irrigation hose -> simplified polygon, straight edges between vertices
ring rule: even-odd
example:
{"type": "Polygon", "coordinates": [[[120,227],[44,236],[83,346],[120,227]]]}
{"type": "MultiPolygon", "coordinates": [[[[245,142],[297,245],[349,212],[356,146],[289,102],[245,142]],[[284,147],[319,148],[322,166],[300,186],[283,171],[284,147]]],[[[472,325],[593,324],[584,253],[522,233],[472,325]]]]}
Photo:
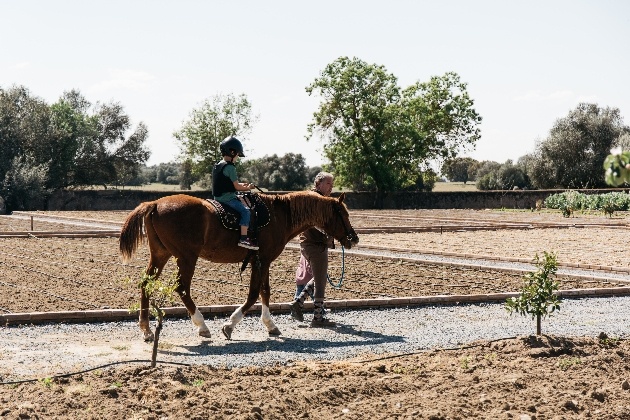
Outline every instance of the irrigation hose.
{"type": "MultiPolygon", "coordinates": [[[[53,379],[60,378],[64,378],[82,374],[92,371],[120,364],[137,363],[152,363],[151,360],[134,359],[130,360],[114,362],[98,366],[80,371],[50,376],[51,377],[32,379],[27,379],[14,381],[0,382],[0,385],[13,385],[25,383],[29,383],[38,382],[48,378],[53,379]]],[[[170,362],[156,361],[157,364],[165,364],[172,365],[185,366],[189,367],[191,364],[175,362],[170,362]]]]}

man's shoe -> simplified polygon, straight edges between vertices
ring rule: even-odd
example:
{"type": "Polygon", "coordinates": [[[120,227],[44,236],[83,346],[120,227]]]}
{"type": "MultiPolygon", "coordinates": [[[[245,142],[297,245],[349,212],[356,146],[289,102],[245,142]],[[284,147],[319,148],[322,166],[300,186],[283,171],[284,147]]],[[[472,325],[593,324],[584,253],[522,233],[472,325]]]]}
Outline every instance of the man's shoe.
{"type": "Polygon", "coordinates": [[[241,240],[239,240],[238,245],[238,246],[253,250],[258,250],[259,248],[257,244],[256,244],[248,238],[241,240]]]}
{"type": "Polygon", "coordinates": [[[300,322],[303,322],[304,320],[302,309],[299,303],[299,301],[295,300],[297,301],[292,302],[290,306],[290,313],[292,318],[300,322]]]}
{"type": "Polygon", "coordinates": [[[320,319],[316,319],[314,318],[311,322],[310,326],[313,328],[327,328],[336,327],[336,323],[335,322],[325,318],[320,319]]]}

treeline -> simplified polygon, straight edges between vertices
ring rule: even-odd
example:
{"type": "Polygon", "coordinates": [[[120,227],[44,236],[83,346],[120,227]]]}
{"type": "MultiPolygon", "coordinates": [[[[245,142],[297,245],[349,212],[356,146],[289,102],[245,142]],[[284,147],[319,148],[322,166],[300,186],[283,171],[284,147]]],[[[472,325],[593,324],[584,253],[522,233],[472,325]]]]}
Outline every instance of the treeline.
{"type": "Polygon", "coordinates": [[[502,164],[491,161],[478,161],[468,157],[458,157],[447,160],[442,165],[441,172],[448,180],[460,182],[474,182],[479,190],[534,189],[564,188],[568,189],[607,188],[604,176],[603,164],[611,149],[616,148],[630,151],[630,127],[624,125],[620,110],[616,108],[601,108],[595,104],[581,103],[565,117],[557,120],[550,131],[548,137],[538,142],[535,151],[518,159],[516,163],[510,160],[502,164]]]}
{"type": "MultiPolygon", "coordinates": [[[[335,187],[376,192],[374,206],[381,207],[385,193],[396,191],[431,191],[438,176],[432,167],[441,166],[440,173],[451,181],[473,182],[482,190],[569,188],[606,188],[603,164],[612,148],[630,149],[630,127],[624,125],[619,109],[583,103],[555,122],[547,137],[537,143],[535,151],[512,162],[478,161],[462,156],[480,140],[482,118],[476,111],[465,82],[453,71],[404,87],[399,86],[397,77],[381,65],[367,63],[357,58],[341,57],[328,65],[306,89],[307,94],[319,97],[320,102],[306,131],[307,140],[316,137],[323,141],[324,170],[335,174],[335,187]]],[[[190,189],[193,183],[210,190],[212,166],[222,158],[218,145],[228,136],[236,135],[243,143],[247,154],[247,144],[258,117],[246,95],[220,94],[210,97],[191,111],[189,118],[172,134],[181,151],[175,162],[146,167],[150,152],[145,144],[149,131],[141,121],[134,127],[120,103],[91,103],[77,90],[66,92],[53,104],[48,104],[22,87],[0,88],[0,197],[8,210],[45,208],[45,200],[54,190],[98,185],[111,186],[139,185],[154,182],[179,185],[183,189],[190,189]]],[[[239,166],[239,178],[270,190],[296,190],[308,187],[321,167],[308,168],[301,153],[242,160],[239,166]]],[[[609,178],[617,173],[610,168],[609,178]]]]}
{"type": "MultiPolygon", "coordinates": [[[[239,179],[245,182],[252,182],[262,189],[273,191],[288,191],[301,190],[311,186],[317,173],[323,169],[319,166],[308,167],[305,162],[305,158],[300,154],[287,153],[283,156],[273,155],[255,159],[244,160],[238,164],[239,179]]],[[[211,190],[213,183],[209,172],[200,177],[194,175],[186,163],[170,162],[149,166],[145,165],[141,167],[137,176],[129,181],[126,185],[138,186],[156,183],[179,185],[182,190],[188,190],[195,184],[202,188],[211,190]]],[[[207,170],[211,173],[211,167],[207,170]]]]}
{"type": "MultiPolygon", "coordinates": [[[[56,190],[70,188],[137,186],[152,183],[179,184],[182,189],[190,189],[195,182],[202,188],[211,189],[211,167],[218,159],[218,143],[226,134],[237,133],[250,124],[232,120],[234,112],[229,112],[227,116],[215,115],[213,122],[224,127],[222,132],[215,132],[209,129],[204,133],[213,133],[211,144],[200,148],[210,152],[208,160],[199,154],[185,153],[174,161],[149,167],[145,164],[151,155],[145,143],[149,133],[144,123],[140,122],[133,128],[130,118],[120,103],[91,103],[77,90],[66,91],[54,104],[49,104],[20,85],[7,89],[0,89],[0,206],[9,211],[25,209],[44,209],[47,198],[56,190]]],[[[239,164],[239,178],[270,190],[295,190],[307,188],[322,167],[307,167],[303,155],[290,153],[283,156],[274,155],[244,161],[239,164]]],[[[220,97],[220,107],[233,106],[235,110],[241,107],[245,97],[220,97]]],[[[195,122],[194,111],[190,121],[185,123],[185,127],[195,122]]],[[[182,136],[175,132],[176,140],[182,136]]],[[[203,132],[206,127],[197,127],[203,132]]]]}

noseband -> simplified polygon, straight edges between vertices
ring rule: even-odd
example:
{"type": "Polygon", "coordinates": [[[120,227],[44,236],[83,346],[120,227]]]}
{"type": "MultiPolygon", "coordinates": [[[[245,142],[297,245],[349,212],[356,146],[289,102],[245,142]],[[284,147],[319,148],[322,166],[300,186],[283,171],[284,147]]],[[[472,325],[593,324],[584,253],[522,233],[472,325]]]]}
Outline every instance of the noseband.
{"type": "Polygon", "coordinates": [[[345,232],[345,239],[350,243],[352,243],[354,239],[358,240],[356,233],[353,228],[349,227],[346,223],[342,213],[341,210],[341,204],[336,203],[334,206],[335,213],[338,215],[341,220],[341,222],[345,232]]]}

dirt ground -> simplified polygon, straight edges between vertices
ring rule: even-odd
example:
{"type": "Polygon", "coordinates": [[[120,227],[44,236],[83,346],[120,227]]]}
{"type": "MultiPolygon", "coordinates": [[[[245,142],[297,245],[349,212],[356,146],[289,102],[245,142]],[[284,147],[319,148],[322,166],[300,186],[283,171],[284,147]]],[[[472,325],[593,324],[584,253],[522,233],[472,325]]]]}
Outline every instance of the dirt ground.
{"type": "MultiPolygon", "coordinates": [[[[17,313],[106,309],[128,309],[139,301],[139,292],[134,282],[128,283],[126,279],[137,279],[148,259],[146,245],[130,265],[122,264],[117,254],[117,238],[2,238],[0,242],[0,311],[17,313]]],[[[330,254],[330,274],[337,283],[344,263],[344,280],[340,289],[328,288],[326,297],[330,300],[465,294],[515,292],[523,285],[522,273],[480,268],[442,265],[346,255],[343,263],[340,254],[330,254]]],[[[193,279],[191,296],[199,306],[240,304],[246,299],[249,282],[249,268],[240,277],[238,264],[215,264],[200,260],[193,279]]],[[[273,263],[271,271],[272,302],[289,302],[295,290],[294,273],[300,252],[295,249],[286,249],[278,260],[273,263]]],[[[571,278],[558,276],[562,290],[585,288],[625,286],[622,282],[571,278]]],[[[171,272],[176,268],[170,262],[166,272],[171,272]]],[[[182,306],[181,301],[176,299],[173,306],[182,306]]]]}
{"type": "MultiPolygon", "coordinates": [[[[630,342],[612,337],[587,338],[542,336],[478,343],[456,350],[436,350],[412,354],[328,363],[299,361],[289,366],[225,370],[198,366],[118,367],[97,370],[75,376],[0,386],[0,418],[87,418],[172,419],[238,418],[249,419],[320,418],[531,419],[629,419],[630,411],[630,342]]],[[[119,264],[115,238],[70,239],[66,238],[0,239],[0,311],[17,312],[128,307],[137,300],[137,292],[120,280],[138,274],[147,259],[143,250],[129,267],[119,264]]],[[[588,216],[581,219],[620,225],[616,227],[573,228],[437,233],[415,233],[404,236],[362,236],[364,243],[389,246],[440,250],[462,244],[461,253],[532,259],[533,253],[553,248],[560,253],[560,262],[580,261],[605,266],[630,267],[628,256],[611,252],[625,246],[625,219],[607,220],[588,216]]],[[[458,293],[480,293],[517,290],[522,277],[492,270],[460,268],[353,257],[346,260],[347,278],[343,290],[328,290],[331,299],[458,293]]],[[[193,295],[199,305],[243,302],[247,280],[241,281],[236,268],[202,264],[196,272],[193,295]]],[[[293,288],[292,278],[298,251],[287,250],[276,264],[272,273],[273,301],[289,301],[293,288]]],[[[605,284],[566,283],[561,288],[607,286],[605,284]]],[[[457,213],[452,216],[479,220],[481,212],[457,213]]],[[[332,258],[332,271],[340,269],[340,261],[332,258]]],[[[391,222],[393,213],[376,214],[391,222]]],[[[417,213],[404,216],[419,223],[417,213]]],[[[510,214],[491,217],[510,221],[510,214]]],[[[117,222],[125,215],[106,216],[117,222]]],[[[364,212],[360,220],[367,221],[371,213],[364,212]]],[[[529,216],[525,213],[517,215],[520,222],[529,216]]],[[[565,223],[562,217],[551,216],[556,222],[565,223]]],[[[20,230],[15,226],[3,230],[20,230]]]]}
{"type": "Polygon", "coordinates": [[[630,363],[627,356],[630,352],[630,342],[603,337],[592,339],[542,336],[476,343],[459,350],[436,350],[415,354],[331,363],[296,363],[290,366],[261,368],[255,367],[228,370],[196,366],[123,367],[99,370],[75,376],[0,387],[0,416],[13,419],[44,418],[73,418],[92,419],[115,418],[142,419],[284,419],[288,418],[323,419],[344,418],[355,419],[378,418],[404,419],[408,418],[439,419],[571,419],[575,418],[630,419],[630,363]]]}

